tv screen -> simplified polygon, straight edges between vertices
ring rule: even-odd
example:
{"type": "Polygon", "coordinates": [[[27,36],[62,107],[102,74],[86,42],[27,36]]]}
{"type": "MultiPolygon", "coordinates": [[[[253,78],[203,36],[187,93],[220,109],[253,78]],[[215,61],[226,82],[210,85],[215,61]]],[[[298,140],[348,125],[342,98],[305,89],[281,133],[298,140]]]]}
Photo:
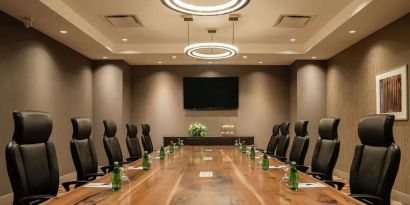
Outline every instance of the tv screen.
{"type": "Polygon", "coordinates": [[[238,104],[239,82],[238,77],[184,77],[183,81],[184,103],[184,108],[187,109],[238,109],[238,104]]]}

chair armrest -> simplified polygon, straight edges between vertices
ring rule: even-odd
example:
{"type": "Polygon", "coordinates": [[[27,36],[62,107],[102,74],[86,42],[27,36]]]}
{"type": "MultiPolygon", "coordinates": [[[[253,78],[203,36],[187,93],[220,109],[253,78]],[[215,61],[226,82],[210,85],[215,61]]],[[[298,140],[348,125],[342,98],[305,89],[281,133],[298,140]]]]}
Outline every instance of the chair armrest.
{"type": "Polygon", "coordinates": [[[377,196],[364,194],[351,194],[353,195],[349,195],[352,197],[367,204],[374,205],[379,205],[383,203],[383,199],[377,196]]]}
{"type": "Polygon", "coordinates": [[[98,176],[99,177],[106,175],[103,173],[93,173],[85,175],[85,178],[89,181],[95,180],[98,176]]]}
{"type": "Polygon", "coordinates": [[[18,198],[18,203],[22,205],[33,204],[39,204],[48,200],[56,196],[50,195],[31,195],[29,196],[23,197],[19,199],[18,198]]]}
{"type": "Polygon", "coordinates": [[[306,173],[306,171],[310,168],[308,166],[302,165],[296,165],[297,170],[301,171],[302,172],[306,173]]]}
{"type": "Polygon", "coordinates": [[[285,162],[287,159],[287,157],[277,156],[275,156],[277,159],[283,162],[285,162]]]}
{"type": "Polygon", "coordinates": [[[323,182],[339,190],[339,191],[342,190],[342,189],[345,185],[345,183],[331,180],[322,180],[323,182]]]}
{"type": "Polygon", "coordinates": [[[127,162],[131,162],[135,161],[139,159],[141,159],[141,157],[137,158],[139,157],[130,157],[126,159],[127,162]]]}
{"type": "Polygon", "coordinates": [[[62,185],[66,191],[70,191],[70,187],[71,185],[75,185],[74,189],[75,188],[76,188],[83,185],[88,183],[90,181],[68,181],[70,182],[66,182],[62,183],[62,185]]]}
{"type": "Polygon", "coordinates": [[[100,168],[103,172],[103,173],[107,174],[107,173],[111,172],[114,166],[112,165],[106,165],[108,166],[104,166],[100,168]]]}
{"type": "Polygon", "coordinates": [[[315,178],[320,180],[324,180],[326,177],[326,175],[322,173],[316,172],[306,172],[306,174],[311,175],[315,178]]]}

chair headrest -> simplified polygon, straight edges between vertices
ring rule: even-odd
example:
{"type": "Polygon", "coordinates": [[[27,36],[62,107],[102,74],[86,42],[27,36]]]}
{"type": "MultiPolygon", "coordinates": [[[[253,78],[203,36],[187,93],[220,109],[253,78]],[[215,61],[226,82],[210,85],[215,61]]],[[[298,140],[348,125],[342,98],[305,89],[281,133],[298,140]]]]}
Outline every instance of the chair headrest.
{"type": "Polygon", "coordinates": [[[273,126],[272,133],[275,137],[276,136],[279,134],[280,125],[278,124],[276,124],[273,126]]]}
{"type": "Polygon", "coordinates": [[[13,116],[15,127],[13,136],[13,140],[18,144],[27,144],[44,143],[48,141],[52,131],[52,121],[51,117],[48,113],[36,111],[14,111],[13,116]]]}
{"type": "Polygon", "coordinates": [[[114,121],[108,120],[104,120],[103,122],[105,131],[104,134],[107,137],[112,138],[110,137],[115,137],[117,129],[116,123],[114,121]]]}
{"type": "Polygon", "coordinates": [[[369,115],[364,117],[359,121],[358,130],[359,137],[363,145],[367,145],[385,147],[387,147],[394,143],[393,130],[393,126],[395,118],[394,115],[384,114],[378,114],[374,115],[369,115]]]}
{"type": "Polygon", "coordinates": [[[145,136],[149,135],[150,131],[150,128],[149,124],[141,124],[142,130],[142,134],[145,136]]]}
{"type": "Polygon", "coordinates": [[[138,130],[136,125],[134,124],[129,123],[131,124],[126,124],[127,132],[127,137],[132,138],[136,138],[137,136],[138,130]]]}
{"type": "Polygon", "coordinates": [[[325,118],[320,120],[319,125],[318,132],[319,130],[319,135],[322,139],[333,140],[337,138],[338,138],[338,133],[337,131],[340,120],[339,118],[325,118]]]}
{"type": "Polygon", "coordinates": [[[300,120],[296,122],[295,127],[295,132],[296,136],[304,137],[308,135],[307,129],[308,121],[304,120],[300,120]]]}
{"type": "Polygon", "coordinates": [[[81,140],[90,138],[92,130],[90,118],[81,118],[73,117],[75,118],[71,118],[71,121],[73,129],[73,133],[72,138],[77,140],[81,140]]]}
{"type": "Polygon", "coordinates": [[[280,129],[281,135],[286,135],[290,132],[289,131],[290,122],[286,121],[288,122],[284,122],[280,125],[280,129]]]}

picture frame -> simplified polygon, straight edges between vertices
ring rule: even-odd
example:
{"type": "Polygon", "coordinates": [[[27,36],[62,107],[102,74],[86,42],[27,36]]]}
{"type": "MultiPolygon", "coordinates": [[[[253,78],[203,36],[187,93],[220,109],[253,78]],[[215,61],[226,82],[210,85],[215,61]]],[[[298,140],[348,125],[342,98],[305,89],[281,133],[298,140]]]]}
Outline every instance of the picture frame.
{"type": "Polygon", "coordinates": [[[390,71],[377,75],[376,76],[376,104],[377,114],[384,114],[382,113],[394,114],[396,120],[408,120],[407,89],[407,65],[402,65],[390,71]]]}

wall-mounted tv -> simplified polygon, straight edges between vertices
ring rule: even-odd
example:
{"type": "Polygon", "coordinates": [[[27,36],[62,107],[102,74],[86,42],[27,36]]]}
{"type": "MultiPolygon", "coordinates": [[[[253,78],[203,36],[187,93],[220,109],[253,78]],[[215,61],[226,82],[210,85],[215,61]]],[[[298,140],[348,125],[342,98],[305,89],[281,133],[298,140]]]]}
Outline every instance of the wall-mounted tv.
{"type": "Polygon", "coordinates": [[[184,109],[196,109],[200,110],[211,109],[238,109],[239,88],[239,77],[184,77],[183,80],[184,109]]]}

